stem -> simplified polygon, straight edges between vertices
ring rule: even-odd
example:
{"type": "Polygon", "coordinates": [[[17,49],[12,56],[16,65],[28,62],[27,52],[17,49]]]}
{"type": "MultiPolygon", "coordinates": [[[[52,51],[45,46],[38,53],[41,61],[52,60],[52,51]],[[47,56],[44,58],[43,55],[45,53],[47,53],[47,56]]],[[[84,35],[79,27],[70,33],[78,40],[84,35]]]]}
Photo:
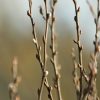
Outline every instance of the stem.
{"type": "Polygon", "coordinates": [[[56,80],[57,89],[56,87],[57,90],[58,100],[62,100],[61,92],[60,85],[60,75],[58,71],[57,64],[57,52],[55,46],[55,38],[54,25],[55,20],[54,13],[55,8],[54,10],[55,5],[55,1],[54,0],[52,1],[53,3],[51,7],[51,11],[52,9],[51,14],[51,25],[50,30],[51,28],[51,43],[52,57],[52,61],[55,75],[56,79],[55,82],[56,80]]]}
{"type": "Polygon", "coordinates": [[[95,19],[96,21],[95,25],[96,23],[96,27],[95,40],[95,50],[94,53],[96,57],[97,48],[98,44],[98,28],[99,16],[100,16],[99,13],[99,0],[97,0],[97,18],[95,19]]]}
{"type": "Polygon", "coordinates": [[[8,86],[9,90],[9,94],[10,100],[20,100],[20,97],[18,93],[18,87],[21,80],[21,78],[22,77],[18,76],[18,61],[16,57],[15,56],[13,60],[12,71],[12,82],[9,83],[9,88],[8,86]]]}
{"type": "Polygon", "coordinates": [[[74,18],[76,25],[77,37],[77,41],[75,43],[77,44],[78,50],[79,66],[80,65],[81,66],[80,69],[80,89],[79,93],[80,91],[79,96],[79,100],[81,100],[82,96],[83,88],[83,82],[82,81],[83,77],[82,72],[83,74],[83,70],[82,57],[82,46],[80,42],[80,39],[81,31],[79,27],[78,13],[79,13],[80,8],[78,7],[77,9],[77,2],[74,0],[73,1],[75,9],[75,14],[76,14],[74,18]]]}
{"type": "Polygon", "coordinates": [[[42,95],[44,87],[45,86],[48,92],[48,98],[51,100],[53,100],[53,97],[51,92],[52,88],[51,87],[48,83],[47,77],[48,73],[48,71],[46,71],[46,67],[47,57],[47,40],[48,26],[48,20],[49,18],[47,12],[47,5],[46,0],[44,0],[45,5],[46,19],[46,26],[44,35],[43,39],[44,49],[44,62],[42,61],[41,52],[41,46],[39,46],[39,45],[36,34],[35,29],[35,24],[33,20],[31,13],[32,15],[31,11],[32,12],[31,8],[32,10],[32,0],[29,0],[29,10],[27,11],[27,15],[28,15],[31,21],[32,27],[33,41],[36,47],[37,52],[36,57],[40,64],[42,72],[42,76],[41,85],[39,89],[38,90],[38,100],[42,100],[42,95]]]}

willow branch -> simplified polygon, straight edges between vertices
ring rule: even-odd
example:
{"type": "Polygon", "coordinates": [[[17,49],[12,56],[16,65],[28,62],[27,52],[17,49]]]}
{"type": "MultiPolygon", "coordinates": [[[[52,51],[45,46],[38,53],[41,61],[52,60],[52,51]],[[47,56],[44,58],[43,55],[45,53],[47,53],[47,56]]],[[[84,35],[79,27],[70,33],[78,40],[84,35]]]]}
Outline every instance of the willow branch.
{"type": "Polygon", "coordinates": [[[78,50],[79,66],[80,65],[81,66],[80,69],[80,79],[79,77],[80,81],[79,79],[80,87],[79,96],[79,100],[81,100],[82,96],[83,88],[83,84],[82,80],[83,74],[82,75],[83,71],[82,57],[82,49],[83,49],[81,44],[80,41],[81,29],[80,31],[79,23],[78,14],[80,10],[80,7],[77,7],[77,3],[76,0],[73,0],[74,5],[75,9],[75,14],[76,14],[74,18],[74,20],[76,24],[77,40],[75,42],[75,40],[73,41],[77,44],[78,50]]]}
{"type": "Polygon", "coordinates": [[[18,61],[16,57],[15,56],[13,60],[12,71],[12,81],[13,82],[9,83],[9,88],[8,86],[9,90],[9,94],[10,100],[20,100],[20,97],[18,93],[18,87],[21,80],[21,78],[22,77],[18,76],[18,61]]]}
{"type": "Polygon", "coordinates": [[[52,56],[51,61],[53,65],[55,76],[56,77],[55,82],[56,87],[58,96],[58,100],[62,100],[62,98],[60,86],[60,75],[58,66],[57,61],[57,51],[55,47],[55,43],[56,45],[55,41],[55,37],[54,26],[55,18],[54,13],[55,9],[55,5],[57,2],[57,0],[52,0],[51,11],[51,26],[50,24],[51,28],[50,26],[51,32],[51,46],[50,47],[52,52],[52,56]]]}
{"type": "Polygon", "coordinates": [[[44,0],[46,12],[46,26],[45,33],[43,38],[44,48],[44,61],[42,61],[41,52],[41,46],[39,46],[39,45],[36,34],[35,29],[35,23],[34,22],[31,13],[32,15],[32,9],[31,11],[32,7],[32,0],[29,0],[29,10],[27,11],[27,15],[28,15],[31,21],[32,27],[33,41],[36,47],[37,52],[36,57],[40,64],[43,76],[42,74],[42,76],[41,85],[39,89],[38,90],[38,100],[42,100],[42,95],[44,86],[44,84],[47,89],[48,93],[48,98],[51,100],[53,100],[52,93],[51,92],[52,88],[48,83],[47,77],[48,73],[48,71],[46,71],[46,67],[47,57],[47,40],[48,26],[48,21],[49,17],[47,13],[47,5],[45,0],[44,0]]]}
{"type": "MultiPolygon", "coordinates": [[[[98,66],[97,62],[98,54],[100,51],[100,47],[98,33],[99,30],[98,29],[99,25],[98,27],[99,23],[100,12],[99,7],[100,6],[99,3],[100,3],[99,0],[97,0],[97,15],[95,18],[93,15],[95,26],[96,26],[95,41],[93,42],[94,44],[94,52],[91,57],[91,59],[89,65],[90,73],[89,78],[89,82],[87,90],[88,91],[87,95],[88,94],[87,98],[89,99],[87,100],[91,100],[93,97],[93,100],[99,100],[99,98],[97,92],[96,83],[97,69],[97,64],[98,66]],[[91,95],[90,93],[91,90],[91,95]],[[91,89],[92,87],[92,91],[91,89]]],[[[92,5],[91,8],[93,8],[92,5]]],[[[88,4],[89,6],[89,1],[88,4]]],[[[91,13],[93,13],[92,11],[91,13]]],[[[91,12],[91,9],[90,10],[91,12]]]]}

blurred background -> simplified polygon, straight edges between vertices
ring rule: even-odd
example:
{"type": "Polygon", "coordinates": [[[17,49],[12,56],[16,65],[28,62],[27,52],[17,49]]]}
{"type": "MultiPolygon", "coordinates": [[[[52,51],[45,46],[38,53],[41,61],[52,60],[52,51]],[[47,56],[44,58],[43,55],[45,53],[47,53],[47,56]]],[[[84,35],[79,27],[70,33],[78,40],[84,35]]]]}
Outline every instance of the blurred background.
{"type": "MultiPolygon", "coordinates": [[[[40,87],[41,77],[42,72],[38,62],[35,57],[36,53],[35,47],[33,43],[32,42],[32,29],[30,20],[28,16],[27,15],[27,10],[29,9],[28,4],[28,0],[0,0],[0,100],[9,100],[8,85],[11,81],[12,80],[11,71],[13,57],[17,55],[19,63],[18,66],[19,74],[22,78],[22,81],[19,87],[19,92],[21,99],[22,100],[37,100],[37,89],[40,87]]],[[[73,81],[72,70],[73,72],[73,65],[72,61],[71,52],[72,48],[76,46],[73,43],[73,39],[75,39],[76,35],[75,25],[74,18],[75,13],[74,10],[74,6],[72,0],[58,0],[58,2],[55,9],[55,14],[56,18],[55,29],[57,37],[56,39],[58,51],[58,59],[59,63],[61,66],[61,87],[62,95],[64,100],[75,100],[76,97],[75,92],[73,81]]],[[[84,47],[83,52],[84,66],[88,68],[88,64],[90,56],[94,49],[93,43],[95,32],[95,26],[93,17],[86,2],[86,0],[77,0],[78,4],[79,6],[80,4],[80,15],[79,13],[80,26],[82,33],[81,40],[84,47]]],[[[36,24],[36,30],[38,38],[40,45],[44,45],[40,43],[42,43],[42,38],[45,28],[45,23],[40,14],[39,13],[39,9],[40,5],[44,6],[43,4],[43,0],[33,0],[32,14],[35,22],[36,24]]],[[[100,85],[99,87],[100,81],[100,73],[98,73],[97,79],[97,83],[98,93],[100,97],[100,85]]],[[[92,5],[95,12],[96,12],[96,0],[89,0],[92,5]]],[[[52,66],[49,62],[48,67],[48,68],[50,76],[52,76],[53,72],[52,70],[52,66]]],[[[46,89],[44,89],[44,93],[43,100],[47,100],[47,96],[46,89]]],[[[53,79],[49,76],[50,83],[52,84],[53,79]]],[[[50,36],[48,39],[48,43],[50,44],[50,36]]],[[[56,95],[54,92],[55,98],[55,100],[56,100],[56,95]]],[[[50,54],[50,50],[48,50],[49,55],[50,54]]],[[[99,59],[98,61],[98,62],[100,66],[99,59]]],[[[48,47],[49,49],[49,44],[48,47]]]]}

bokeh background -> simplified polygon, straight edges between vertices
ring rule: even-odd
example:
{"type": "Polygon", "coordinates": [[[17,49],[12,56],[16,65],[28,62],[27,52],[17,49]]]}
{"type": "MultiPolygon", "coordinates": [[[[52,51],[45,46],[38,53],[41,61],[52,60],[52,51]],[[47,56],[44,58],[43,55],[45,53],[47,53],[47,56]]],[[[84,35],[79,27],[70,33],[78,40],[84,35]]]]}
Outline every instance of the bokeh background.
{"type": "MultiPolygon", "coordinates": [[[[11,71],[13,57],[16,56],[18,57],[19,64],[19,75],[21,75],[22,79],[22,81],[19,88],[19,92],[21,99],[22,100],[37,100],[37,90],[40,86],[41,76],[41,69],[38,62],[35,57],[36,52],[34,44],[32,42],[32,29],[31,25],[30,20],[26,13],[29,8],[28,7],[28,0],[0,0],[0,100],[9,100],[8,85],[11,81],[12,80],[11,71]]],[[[74,6],[72,0],[58,0],[58,2],[55,9],[55,13],[56,19],[55,28],[57,36],[57,37],[58,59],[59,63],[61,66],[61,89],[63,97],[64,100],[75,100],[76,96],[73,82],[73,78],[72,74],[73,66],[71,54],[72,47],[76,47],[73,43],[73,39],[75,39],[76,35],[75,24],[74,19],[73,19],[75,14],[74,11],[74,6]]],[[[81,40],[84,47],[83,52],[83,53],[84,64],[87,68],[90,56],[94,49],[93,43],[95,32],[95,26],[93,18],[88,6],[86,2],[86,0],[77,0],[81,10],[79,15],[80,19],[80,27],[82,31],[82,35],[81,40]]],[[[33,17],[36,24],[36,30],[39,42],[42,46],[42,38],[45,28],[45,26],[44,21],[39,13],[39,8],[41,4],[43,7],[43,0],[33,0],[33,8],[32,6],[33,13],[33,17]]],[[[100,85],[99,87],[100,81],[100,77],[99,79],[100,73],[99,74],[98,72],[97,81],[97,86],[99,97],[100,95],[100,85]]],[[[96,0],[89,0],[90,2],[93,6],[94,11],[96,12],[96,0]]],[[[51,77],[53,73],[52,70],[52,66],[49,62],[48,70],[50,71],[50,75],[51,77]]],[[[46,90],[45,88],[43,96],[44,94],[43,100],[47,100],[47,95],[46,90]]],[[[51,84],[53,79],[49,77],[51,84]]],[[[50,44],[50,37],[48,40],[50,44]]],[[[100,66],[99,59],[98,61],[98,62],[100,66]]],[[[50,52],[50,50],[47,51],[50,52]]],[[[49,44],[48,47],[49,49],[49,44]]],[[[98,71],[99,72],[99,68],[98,71]]]]}

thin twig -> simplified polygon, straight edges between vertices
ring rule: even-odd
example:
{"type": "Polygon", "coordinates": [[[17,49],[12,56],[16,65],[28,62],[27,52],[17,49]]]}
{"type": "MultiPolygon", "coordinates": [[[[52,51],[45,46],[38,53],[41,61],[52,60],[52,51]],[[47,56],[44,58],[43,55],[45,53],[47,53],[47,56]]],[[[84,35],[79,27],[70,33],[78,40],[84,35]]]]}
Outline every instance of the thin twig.
{"type": "MultiPolygon", "coordinates": [[[[95,26],[96,26],[95,41],[93,42],[94,44],[94,52],[91,57],[91,60],[89,64],[90,73],[89,77],[89,81],[87,89],[87,95],[85,97],[86,99],[91,100],[91,99],[95,100],[99,100],[99,98],[97,92],[96,83],[97,69],[97,62],[98,54],[100,51],[100,47],[98,33],[99,30],[98,29],[99,25],[98,27],[99,23],[100,12],[99,7],[99,0],[97,0],[97,17],[94,17],[93,15],[95,26]]],[[[93,8],[92,5],[91,8],[93,8]]]]}
{"type": "Polygon", "coordinates": [[[8,89],[9,87],[9,94],[10,100],[20,100],[20,97],[18,93],[18,87],[21,80],[21,78],[22,77],[18,76],[18,61],[16,57],[15,56],[13,60],[12,71],[12,82],[10,83],[8,89]]]}
{"type": "Polygon", "coordinates": [[[44,69],[43,73],[44,73],[42,77],[41,85],[39,98],[37,99],[41,100],[43,89],[44,85],[45,85],[47,89],[49,94],[48,93],[48,98],[51,100],[53,100],[53,97],[51,92],[51,88],[48,83],[47,79],[47,75],[45,75],[49,72],[46,71],[47,61],[47,55],[48,57],[47,52],[47,44],[48,30],[48,25],[49,15],[47,11],[47,2],[48,1],[44,0],[45,8],[45,15],[46,13],[45,17],[45,21],[46,25],[45,32],[43,37],[44,51],[44,69]],[[46,74],[46,72],[47,72],[47,73],[46,74]]]}
{"type": "Polygon", "coordinates": [[[80,65],[81,66],[80,69],[80,76],[79,80],[80,86],[79,96],[79,100],[81,100],[82,96],[83,88],[83,82],[82,81],[83,77],[82,79],[83,75],[82,72],[83,74],[83,70],[82,57],[82,48],[83,48],[80,42],[80,38],[81,32],[79,25],[78,12],[79,14],[80,8],[81,7],[77,7],[77,3],[76,0],[73,0],[74,5],[75,9],[75,14],[76,14],[74,18],[74,20],[76,24],[77,38],[78,39],[74,42],[77,44],[78,50],[79,66],[80,65]]]}
{"type": "Polygon", "coordinates": [[[99,7],[99,0],[97,0],[97,18],[93,20],[95,20],[96,29],[95,40],[94,46],[95,44],[95,52],[94,50],[95,57],[97,55],[98,51],[97,46],[98,48],[98,26],[100,14],[99,7]]]}
{"type": "Polygon", "coordinates": [[[28,15],[31,21],[33,32],[32,30],[33,37],[33,41],[36,47],[37,52],[36,57],[40,64],[43,76],[42,74],[42,76],[41,85],[39,89],[38,90],[38,100],[42,100],[42,95],[44,86],[44,84],[48,92],[48,98],[51,100],[53,100],[53,97],[51,92],[52,90],[52,88],[49,84],[47,79],[48,71],[46,71],[46,67],[47,57],[47,40],[48,26],[48,21],[49,17],[47,11],[47,5],[46,0],[44,0],[46,13],[46,26],[45,33],[43,38],[44,50],[44,62],[42,61],[41,52],[41,46],[39,46],[39,45],[36,34],[35,29],[35,23],[34,22],[31,14],[33,13],[31,13],[32,9],[31,11],[32,7],[32,0],[29,0],[29,10],[27,11],[27,15],[28,15]]]}
{"type": "Polygon", "coordinates": [[[60,77],[59,68],[56,67],[58,67],[57,64],[58,66],[57,61],[57,51],[55,47],[55,37],[54,26],[55,18],[54,13],[55,9],[55,5],[57,2],[57,0],[52,0],[51,3],[52,1],[51,8],[51,23],[50,27],[51,31],[51,46],[50,47],[52,51],[52,56],[51,61],[53,64],[54,71],[56,79],[55,78],[55,83],[57,84],[54,84],[58,87],[56,87],[58,96],[58,100],[62,100],[61,92],[60,85],[60,77]]]}
{"type": "Polygon", "coordinates": [[[88,5],[90,10],[93,17],[94,19],[96,16],[96,15],[92,6],[90,2],[88,0],[86,1],[88,5]]]}

